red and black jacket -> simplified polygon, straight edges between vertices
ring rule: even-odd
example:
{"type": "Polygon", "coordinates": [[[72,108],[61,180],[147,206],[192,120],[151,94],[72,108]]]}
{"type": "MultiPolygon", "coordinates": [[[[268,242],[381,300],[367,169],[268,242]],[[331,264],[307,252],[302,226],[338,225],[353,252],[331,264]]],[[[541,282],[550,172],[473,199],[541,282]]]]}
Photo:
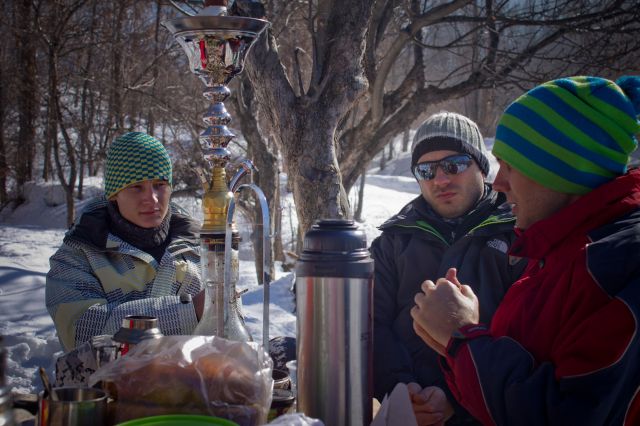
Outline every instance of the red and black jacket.
{"type": "Polygon", "coordinates": [[[520,234],[511,249],[512,254],[530,259],[525,273],[508,291],[493,318],[490,328],[480,325],[470,325],[459,330],[449,342],[446,362],[443,367],[450,388],[460,403],[484,424],[513,425],[636,425],[640,424],[640,226],[640,171],[633,171],[594,190],[545,220],[538,222],[520,234]]]}

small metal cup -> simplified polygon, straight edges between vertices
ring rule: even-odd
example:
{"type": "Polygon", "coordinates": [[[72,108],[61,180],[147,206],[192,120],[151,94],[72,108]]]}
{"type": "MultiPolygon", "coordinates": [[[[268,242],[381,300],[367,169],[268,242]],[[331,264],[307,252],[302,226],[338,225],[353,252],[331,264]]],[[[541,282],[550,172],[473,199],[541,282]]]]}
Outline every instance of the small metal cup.
{"type": "Polygon", "coordinates": [[[50,396],[44,399],[44,391],[40,392],[38,396],[38,409],[37,426],[47,426],[51,425],[60,426],[77,426],[81,425],[102,426],[106,426],[107,422],[107,393],[99,389],[83,387],[63,387],[51,389],[56,398],[50,396]]]}
{"type": "Polygon", "coordinates": [[[274,381],[274,389],[290,389],[291,385],[291,381],[289,375],[286,371],[282,370],[274,369],[272,373],[272,377],[274,381]]]}
{"type": "Polygon", "coordinates": [[[113,340],[120,343],[120,355],[124,355],[132,348],[143,340],[162,337],[162,333],[158,327],[158,319],[152,316],[132,315],[128,315],[122,321],[122,325],[118,332],[113,336],[113,340]]]}

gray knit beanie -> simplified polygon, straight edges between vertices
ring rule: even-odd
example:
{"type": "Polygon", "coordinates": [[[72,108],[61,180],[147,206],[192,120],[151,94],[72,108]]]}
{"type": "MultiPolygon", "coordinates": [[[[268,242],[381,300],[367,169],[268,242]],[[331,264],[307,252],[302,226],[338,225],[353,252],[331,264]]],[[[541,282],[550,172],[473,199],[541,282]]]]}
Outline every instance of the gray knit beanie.
{"type": "Polygon", "coordinates": [[[439,150],[449,150],[469,154],[476,162],[484,175],[488,175],[490,168],[487,151],[480,131],[476,123],[462,115],[450,112],[440,112],[429,117],[420,127],[415,134],[413,142],[411,168],[415,166],[419,158],[426,153],[439,150]]]}

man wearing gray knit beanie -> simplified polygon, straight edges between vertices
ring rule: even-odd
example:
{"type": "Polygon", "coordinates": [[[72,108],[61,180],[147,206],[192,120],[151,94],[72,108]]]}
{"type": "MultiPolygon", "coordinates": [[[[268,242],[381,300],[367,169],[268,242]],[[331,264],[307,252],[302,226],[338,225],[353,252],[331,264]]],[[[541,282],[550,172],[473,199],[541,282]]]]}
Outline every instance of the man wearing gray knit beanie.
{"type": "Polygon", "coordinates": [[[479,297],[483,321],[489,321],[507,289],[521,274],[526,262],[508,258],[507,250],[515,236],[513,232],[514,219],[503,195],[494,191],[486,180],[490,167],[484,141],[476,123],[462,115],[450,112],[440,112],[428,118],[416,131],[412,149],[411,169],[422,193],[379,227],[383,233],[373,241],[370,250],[375,262],[374,313],[374,396],[380,400],[399,383],[408,384],[418,424],[429,424],[447,420],[447,424],[468,424],[474,420],[455,400],[447,386],[439,366],[438,354],[423,342],[413,329],[410,311],[414,304],[413,296],[420,291],[422,281],[439,278],[450,268],[456,268],[458,281],[474,284],[473,292],[479,297]]]}

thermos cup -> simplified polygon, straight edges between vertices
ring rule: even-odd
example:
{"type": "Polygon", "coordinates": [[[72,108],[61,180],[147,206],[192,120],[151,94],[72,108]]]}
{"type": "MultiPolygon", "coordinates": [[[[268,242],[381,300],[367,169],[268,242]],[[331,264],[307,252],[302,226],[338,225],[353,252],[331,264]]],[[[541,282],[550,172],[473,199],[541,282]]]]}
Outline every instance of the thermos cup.
{"type": "Polygon", "coordinates": [[[55,398],[50,395],[46,398],[43,390],[39,394],[39,399],[38,416],[36,426],[85,426],[83,425],[102,426],[107,425],[107,393],[100,389],[84,387],[61,387],[52,389],[52,393],[55,393],[55,398]]]}
{"type": "Polygon", "coordinates": [[[372,302],[373,292],[373,261],[369,255],[365,233],[350,220],[320,220],[305,234],[302,252],[296,264],[297,338],[297,410],[311,417],[321,419],[326,425],[339,426],[356,426],[369,425],[372,417],[372,344],[373,322],[372,302]]]}

